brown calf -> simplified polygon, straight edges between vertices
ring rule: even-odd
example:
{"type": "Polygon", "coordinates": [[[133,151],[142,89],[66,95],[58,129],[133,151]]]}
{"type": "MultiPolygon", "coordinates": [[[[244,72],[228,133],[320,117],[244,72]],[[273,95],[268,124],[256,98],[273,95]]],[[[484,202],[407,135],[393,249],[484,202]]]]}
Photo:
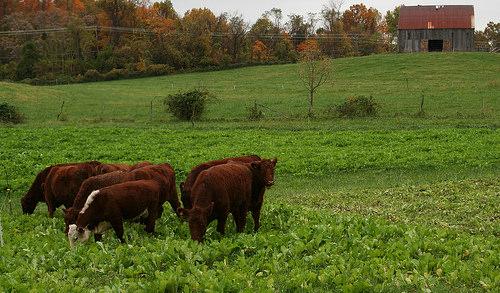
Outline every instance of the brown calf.
{"type": "Polygon", "coordinates": [[[260,211],[262,204],[265,188],[274,185],[274,171],[277,160],[272,160],[263,160],[245,164],[233,162],[215,166],[201,172],[195,182],[192,189],[191,198],[193,207],[190,209],[179,208],[179,214],[188,219],[192,239],[202,242],[205,234],[207,225],[216,218],[217,222],[217,231],[224,235],[225,229],[225,224],[229,213],[231,213],[235,221],[237,232],[243,232],[246,222],[247,211],[251,210],[254,220],[254,230],[256,231],[259,227],[260,211]],[[252,192],[253,188],[260,192],[252,192]]]}
{"type": "Polygon", "coordinates": [[[203,171],[217,165],[225,164],[229,161],[231,161],[247,163],[255,161],[259,161],[262,159],[256,155],[250,155],[248,156],[244,156],[231,158],[227,158],[219,160],[215,160],[203,163],[193,168],[192,168],[185,181],[180,183],[181,196],[181,200],[183,204],[184,208],[188,209],[192,208],[191,199],[190,200],[191,195],[191,191],[192,187],[196,180],[199,174],[203,171]]]}
{"type": "Polygon", "coordinates": [[[101,234],[111,226],[122,243],[126,243],[123,237],[123,220],[131,220],[142,217],[146,218],[145,232],[154,233],[155,223],[157,217],[161,186],[156,180],[138,180],[118,184],[94,191],[91,194],[87,199],[84,206],[78,216],[76,224],[70,225],[68,235],[71,247],[76,242],[84,242],[88,240],[91,231],[97,234],[101,234]]]}
{"type": "Polygon", "coordinates": [[[166,164],[152,165],[147,165],[144,167],[133,170],[130,172],[117,171],[101,175],[91,177],[84,181],[79,190],[72,207],[64,210],[65,214],[64,218],[66,226],[65,232],[67,235],[68,231],[69,225],[76,223],[77,218],[80,211],[83,207],[88,197],[92,191],[96,190],[116,184],[129,181],[142,180],[155,180],[159,182],[161,187],[161,192],[159,201],[158,216],[161,217],[163,210],[163,205],[167,200],[172,207],[173,211],[177,213],[177,209],[180,205],[175,186],[175,173],[173,169],[170,165],[165,163],[166,164]]]}

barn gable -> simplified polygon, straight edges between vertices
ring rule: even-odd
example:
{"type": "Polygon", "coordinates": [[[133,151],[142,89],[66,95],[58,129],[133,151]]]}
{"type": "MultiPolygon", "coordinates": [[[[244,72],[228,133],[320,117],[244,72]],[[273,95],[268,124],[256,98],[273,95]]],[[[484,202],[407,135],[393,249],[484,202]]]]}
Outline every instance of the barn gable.
{"type": "Polygon", "coordinates": [[[440,51],[472,51],[474,46],[473,36],[474,34],[474,7],[471,5],[445,5],[443,6],[402,6],[400,10],[400,16],[398,26],[398,43],[400,52],[417,52],[440,51]]]}

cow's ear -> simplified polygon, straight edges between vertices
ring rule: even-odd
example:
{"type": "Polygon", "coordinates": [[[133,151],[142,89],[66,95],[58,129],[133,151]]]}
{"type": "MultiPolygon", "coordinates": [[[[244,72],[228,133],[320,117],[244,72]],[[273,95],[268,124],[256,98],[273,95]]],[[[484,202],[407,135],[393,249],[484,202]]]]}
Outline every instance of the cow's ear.
{"type": "Polygon", "coordinates": [[[275,158],[270,161],[274,164],[272,165],[276,165],[276,164],[278,160],[279,159],[275,158]]]}
{"type": "Polygon", "coordinates": [[[184,208],[179,207],[177,210],[177,213],[180,218],[185,220],[188,219],[189,215],[189,210],[184,208]]]}
{"type": "Polygon", "coordinates": [[[251,162],[251,168],[255,170],[260,170],[261,165],[260,162],[251,162]]]}

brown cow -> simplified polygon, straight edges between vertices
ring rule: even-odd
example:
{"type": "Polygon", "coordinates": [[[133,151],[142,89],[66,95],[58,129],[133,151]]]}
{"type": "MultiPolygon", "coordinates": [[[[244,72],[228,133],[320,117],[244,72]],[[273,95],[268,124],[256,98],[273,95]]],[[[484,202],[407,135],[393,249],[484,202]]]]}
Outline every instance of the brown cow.
{"type": "Polygon", "coordinates": [[[96,171],[95,167],[89,164],[77,164],[75,165],[53,167],[50,171],[44,183],[44,196],[48,209],[49,217],[53,217],[56,208],[62,205],[66,207],[72,207],[76,195],[83,181],[88,178],[95,175],[96,171]]]}
{"type": "Polygon", "coordinates": [[[225,229],[225,225],[229,212],[233,215],[236,225],[237,232],[243,232],[246,222],[246,217],[248,210],[251,210],[254,218],[254,230],[258,229],[259,225],[260,209],[262,205],[262,201],[258,202],[259,197],[263,199],[263,190],[259,191],[257,199],[253,194],[252,189],[259,186],[266,187],[271,187],[274,183],[274,171],[277,159],[257,161],[245,164],[232,162],[225,164],[215,166],[201,172],[198,177],[193,186],[191,196],[193,207],[190,209],[179,208],[179,214],[188,219],[192,239],[202,242],[205,234],[207,225],[216,218],[217,220],[217,231],[224,235],[225,229]]]}
{"type": "Polygon", "coordinates": [[[123,237],[123,220],[131,220],[142,217],[146,218],[146,224],[145,231],[153,234],[157,217],[161,187],[158,181],[152,180],[140,180],[136,181],[131,181],[118,184],[94,191],[91,194],[87,199],[84,206],[78,216],[76,224],[70,225],[68,236],[71,247],[76,242],[87,242],[91,231],[97,234],[101,234],[111,226],[122,243],[126,243],[123,237]]]}
{"type": "Polygon", "coordinates": [[[181,200],[183,204],[184,208],[188,209],[192,208],[191,199],[190,200],[191,191],[192,187],[196,180],[199,174],[203,171],[217,165],[225,164],[229,161],[231,161],[247,163],[255,161],[259,161],[262,159],[256,155],[249,155],[245,156],[231,158],[227,158],[219,160],[215,160],[203,163],[191,169],[191,171],[188,175],[185,181],[180,183],[181,196],[181,200]]]}
{"type": "Polygon", "coordinates": [[[64,218],[66,226],[65,232],[67,235],[69,225],[76,223],[78,214],[83,207],[88,197],[92,191],[96,190],[116,184],[129,181],[142,180],[156,180],[161,183],[161,195],[159,203],[159,210],[158,214],[160,218],[163,212],[163,205],[167,200],[171,205],[173,210],[177,213],[177,209],[180,205],[175,186],[175,173],[173,169],[170,165],[165,163],[166,164],[152,165],[147,165],[144,167],[133,170],[131,172],[117,171],[101,175],[90,177],[83,182],[76,196],[72,207],[64,210],[65,214],[64,218]]]}
{"type": "MultiPolygon", "coordinates": [[[[23,213],[27,214],[31,214],[35,211],[36,205],[40,202],[45,202],[44,189],[44,185],[45,181],[51,170],[55,167],[68,166],[81,164],[82,163],[67,163],[65,164],[60,164],[54,165],[47,167],[37,174],[35,179],[27,193],[22,197],[21,202],[22,209],[23,213]]],[[[97,161],[92,161],[83,163],[95,166],[102,164],[97,161]]]]}

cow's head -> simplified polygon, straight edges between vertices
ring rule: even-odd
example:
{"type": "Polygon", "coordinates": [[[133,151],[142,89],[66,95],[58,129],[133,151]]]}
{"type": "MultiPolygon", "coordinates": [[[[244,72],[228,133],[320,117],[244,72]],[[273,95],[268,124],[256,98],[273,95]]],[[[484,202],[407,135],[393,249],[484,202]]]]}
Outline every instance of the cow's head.
{"type": "Polygon", "coordinates": [[[209,217],[212,213],[214,205],[214,202],[210,202],[212,203],[207,207],[202,207],[196,206],[189,210],[182,208],[178,208],[178,213],[181,218],[187,219],[189,223],[190,233],[192,239],[199,242],[203,242],[204,236],[205,235],[209,217]]]}
{"type": "Polygon", "coordinates": [[[258,178],[266,187],[270,187],[275,184],[274,183],[274,173],[277,160],[276,158],[270,160],[269,159],[265,159],[263,160],[250,163],[251,170],[253,174],[254,178],[258,178]]]}
{"type": "Polygon", "coordinates": [[[79,214],[80,210],[71,207],[67,209],[63,209],[64,215],[64,219],[66,228],[65,229],[65,233],[68,234],[69,228],[69,227],[71,224],[75,224],[79,214]]]}
{"type": "Polygon", "coordinates": [[[37,202],[34,198],[28,196],[28,194],[21,198],[21,204],[22,210],[24,214],[32,214],[36,208],[37,202]]]}
{"type": "Polygon", "coordinates": [[[82,227],[77,227],[77,225],[72,223],[69,227],[68,233],[68,237],[70,245],[73,248],[78,242],[82,243],[87,242],[90,236],[90,230],[86,228],[82,227]]]}

